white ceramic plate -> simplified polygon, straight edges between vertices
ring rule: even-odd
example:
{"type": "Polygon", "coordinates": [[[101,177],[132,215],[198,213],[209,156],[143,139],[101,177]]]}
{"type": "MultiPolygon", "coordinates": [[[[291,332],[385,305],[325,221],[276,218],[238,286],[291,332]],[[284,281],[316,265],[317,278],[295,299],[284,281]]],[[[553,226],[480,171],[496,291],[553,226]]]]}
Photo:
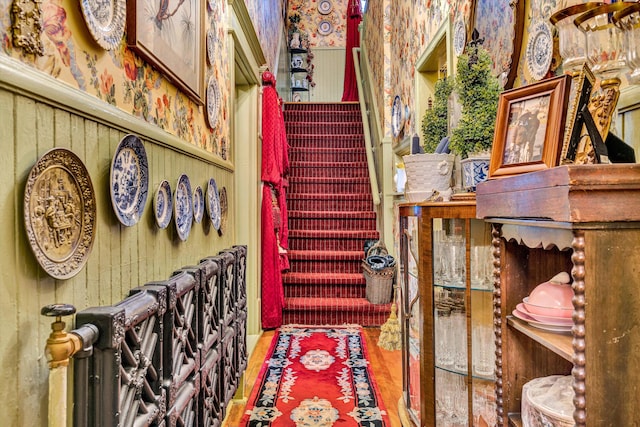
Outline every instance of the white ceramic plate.
{"type": "Polygon", "coordinates": [[[221,223],[221,211],[219,195],[217,186],[216,181],[212,178],[210,178],[208,184],[206,193],[207,201],[206,205],[211,222],[214,229],[219,230],[221,223]]]}
{"type": "Polygon", "coordinates": [[[329,0],[320,0],[318,4],[318,12],[323,15],[327,15],[328,14],[332,11],[333,5],[331,1],[329,0]]]}
{"type": "Polygon", "coordinates": [[[392,133],[394,137],[398,137],[402,126],[402,120],[403,110],[402,103],[398,94],[394,99],[392,106],[391,117],[391,125],[392,133]]]}
{"type": "Polygon", "coordinates": [[[165,229],[171,221],[173,208],[173,197],[169,182],[167,180],[163,180],[158,186],[155,193],[153,206],[155,219],[157,224],[160,229],[165,229]]]}
{"type": "Polygon", "coordinates": [[[179,238],[183,241],[186,240],[190,232],[194,217],[191,185],[187,175],[181,174],[178,180],[174,196],[174,218],[179,238]]]}
{"type": "Polygon", "coordinates": [[[333,26],[331,22],[327,20],[322,20],[318,25],[318,34],[325,36],[331,34],[333,31],[333,26]]]}
{"type": "Polygon", "coordinates": [[[553,41],[550,24],[543,21],[539,21],[534,25],[532,30],[529,34],[529,38],[526,50],[526,63],[532,77],[536,80],[541,80],[547,73],[551,64],[553,53],[553,41]]]}
{"type": "Polygon", "coordinates": [[[126,18],[126,0],[105,0],[101,1],[89,0],[81,0],[80,5],[87,26],[92,36],[101,48],[107,50],[111,50],[117,47],[122,39],[124,33],[126,18]]]}
{"type": "Polygon", "coordinates": [[[218,119],[221,102],[220,99],[220,93],[217,81],[214,76],[210,76],[206,92],[206,102],[207,118],[210,128],[215,129],[218,123],[218,119]]]}
{"type": "Polygon", "coordinates": [[[202,190],[201,186],[197,186],[194,191],[193,196],[193,203],[194,219],[196,223],[200,223],[203,219],[205,207],[204,200],[203,190],[202,190]]]}
{"type": "Polygon", "coordinates": [[[148,193],[148,162],[144,146],[138,137],[130,134],[123,138],[116,149],[112,162],[110,172],[110,192],[113,208],[120,222],[127,226],[132,226],[138,222],[145,206],[148,193]]]}

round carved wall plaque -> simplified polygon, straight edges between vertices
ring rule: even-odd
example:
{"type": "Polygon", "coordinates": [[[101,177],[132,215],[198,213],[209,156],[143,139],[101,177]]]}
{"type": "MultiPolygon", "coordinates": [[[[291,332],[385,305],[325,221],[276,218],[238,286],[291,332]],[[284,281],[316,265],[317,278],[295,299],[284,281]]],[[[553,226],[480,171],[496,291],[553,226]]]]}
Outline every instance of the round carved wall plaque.
{"type": "Polygon", "coordinates": [[[67,149],[56,148],[45,153],[32,168],[26,183],[24,199],[24,216],[26,233],[32,250],[42,268],[51,276],[57,279],[68,279],[77,274],[84,265],[91,251],[95,236],[96,203],[95,195],[90,177],[82,161],[73,153],[67,149]]]}

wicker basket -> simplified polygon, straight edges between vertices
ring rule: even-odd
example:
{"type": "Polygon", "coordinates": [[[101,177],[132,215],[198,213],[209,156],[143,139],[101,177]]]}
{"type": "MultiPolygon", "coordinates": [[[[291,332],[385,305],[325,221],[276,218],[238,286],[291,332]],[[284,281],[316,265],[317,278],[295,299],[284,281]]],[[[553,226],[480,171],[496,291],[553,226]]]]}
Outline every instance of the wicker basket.
{"type": "Polygon", "coordinates": [[[368,265],[366,261],[362,262],[363,273],[366,280],[366,299],[373,304],[386,304],[391,301],[394,275],[395,275],[395,267],[386,267],[380,270],[374,270],[368,265]]]}
{"type": "Polygon", "coordinates": [[[455,156],[454,154],[437,154],[427,153],[425,154],[415,154],[402,156],[404,163],[407,177],[407,181],[405,189],[406,197],[410,202],[418,202],[426,199],[432,195],[434,191],[445,192],[450,188],[451,179],[455,156]]]}

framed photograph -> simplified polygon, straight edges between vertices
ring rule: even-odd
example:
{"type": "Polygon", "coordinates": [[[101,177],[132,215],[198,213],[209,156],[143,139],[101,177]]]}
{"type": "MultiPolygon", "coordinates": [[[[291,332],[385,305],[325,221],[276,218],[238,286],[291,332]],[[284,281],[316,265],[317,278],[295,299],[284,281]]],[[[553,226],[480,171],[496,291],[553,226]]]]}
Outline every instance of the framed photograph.
{"type": "Polygon", "coordinates": [[[571,77],[567,74],[501,93],[499,100],[495,132],[489,170],[489,179],[493,178],[524,173],[559,166],[564,132],[571,77]]]}
{"type": "Polygon", "coordinates": [[[163,74],[184,93],[199,105],[203,104],[204,91],[203,66],[205,47],[203,26],[206,13],[202,0],[169,1],[165,0],[128,0],[127,5],[127,43],[130,48],[163,74]]]}
{"type": "Polygon", "coordinates": [[[588,104],[596,80],[588,65],[584,64],[581,71],[572,75],[572,79],[570,85],[565,131],[563,139],[563,144],[561,152],[561,164],[571,164],[575,162],[577,157],[583,157],[585,152],[589,151],[586,145],[590,145],[587,131],[583,122],[576,123],[579,110],[586,104],[588,104]]]}

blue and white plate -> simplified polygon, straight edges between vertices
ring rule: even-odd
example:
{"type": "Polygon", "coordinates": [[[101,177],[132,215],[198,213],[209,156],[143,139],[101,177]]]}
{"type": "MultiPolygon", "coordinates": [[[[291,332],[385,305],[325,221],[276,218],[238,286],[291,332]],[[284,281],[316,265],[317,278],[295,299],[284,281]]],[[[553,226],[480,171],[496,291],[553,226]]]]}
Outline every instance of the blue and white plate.
{"type": "Polygon", "coordinates": [[[332,11],[333,7],[332,1],[328,0],[320,0],[318,4],[318,12],[323,15],[327,15],[328,14],[332,11]]]}
{"type": "Polygon", "coordinates": [[[324,19],[323,18],[318,25],[318,34],[325,36],[331,34],[333,31],[333,24],[328,20],[324,19]]]}
{"type": "Polygon", "coordinates": [[[92,36],[99,46],[106,50],[113,50],[118,46],[124,34],[126,19],[126,0],[105,0],[101,1],[85,0],[80,0],[80,7],[88,29],[92,36]]]}
{"type": "Polygon", "coordinates": [[[220,204],[220,214],[221,218],[219,232],[221,234],[225,233],[228,214],[228,205],[227,192],[226,187],[222,187],[219,192],[220,204]]]}
{"type": "Polygon", "coordinates": [[[188,176],[185,174],[181,174],[178,180],[174,196],[174,218],[179,238],[183,241],[186,240],[190,232],[194,216],[192,194],[190,182],[188,176]]]}
{"type": "Polygon", "coordinates": [[[398,137],[403,123],[403,108],[401,100],[398,94],[394,99],[392,106],[391,117],[391,125],[392,133],[394,137],[398,137]]]}
{"type": "Polygon", "coordinates": [[[219,230],[221,223],[221,211],[220,200],[216,182],[213,178],[210,178],[208,184],[206,193],[207,199],[206,207],[211,221],[214,229],[219,230]]]}
{"type": "Polygon", "coordinates": [[[215,77],[211,76],[209,79],[208,84],[206,91],[206,117],[210,128],[215,129],[218,124],[218,118],[221,105],[220,94],[219,86],[215,77]]]}
{"type": "Polygon", "coordinates": [[[160,229],[165,229],[169,224],[172,218],[173,202],[173,198],[169,182],[167,180],[163,180],[158,186],[155,193],[153,206],[155,219],[157,224],[160,229]]]}
{"type": "Polygon", "coordinates": [[[145,149],[140,139],[136,136],[131,134],[125,136],[120,142],[114,154],[110,172],[110,191],[113,208],[120,222],[127,226],[131,226],[139,221],[147,199],[148,189],[148,162],[145,149]]]}
{"type": "Polygon", "coordinates": [[[205,207],[204,200],[203,190],[202,190],[201,186],[197,186],[194,191],[193,196],[193,203],[194,219],[196,223],[200,223],[203,219],[205,207]]]}
{"type": "Polygon", "coordinates": [[[544,78],[548,71],[552,61],[553,55],[553,38],[550,24],[544,21],[540,21],[534,24],[532,31],[530,31],[526,51],[526,64],[533,79],[540,80],[544,78]]]}
{"type": "Polygon", "coordinates": [[[454,25],[453,43],[454,51],[455,55],[458,56],[462,54],[464,50],[466,43],[466,38],[467,36],[466,31],[466,27],[463,19],[457,19],[454,25]]]}

